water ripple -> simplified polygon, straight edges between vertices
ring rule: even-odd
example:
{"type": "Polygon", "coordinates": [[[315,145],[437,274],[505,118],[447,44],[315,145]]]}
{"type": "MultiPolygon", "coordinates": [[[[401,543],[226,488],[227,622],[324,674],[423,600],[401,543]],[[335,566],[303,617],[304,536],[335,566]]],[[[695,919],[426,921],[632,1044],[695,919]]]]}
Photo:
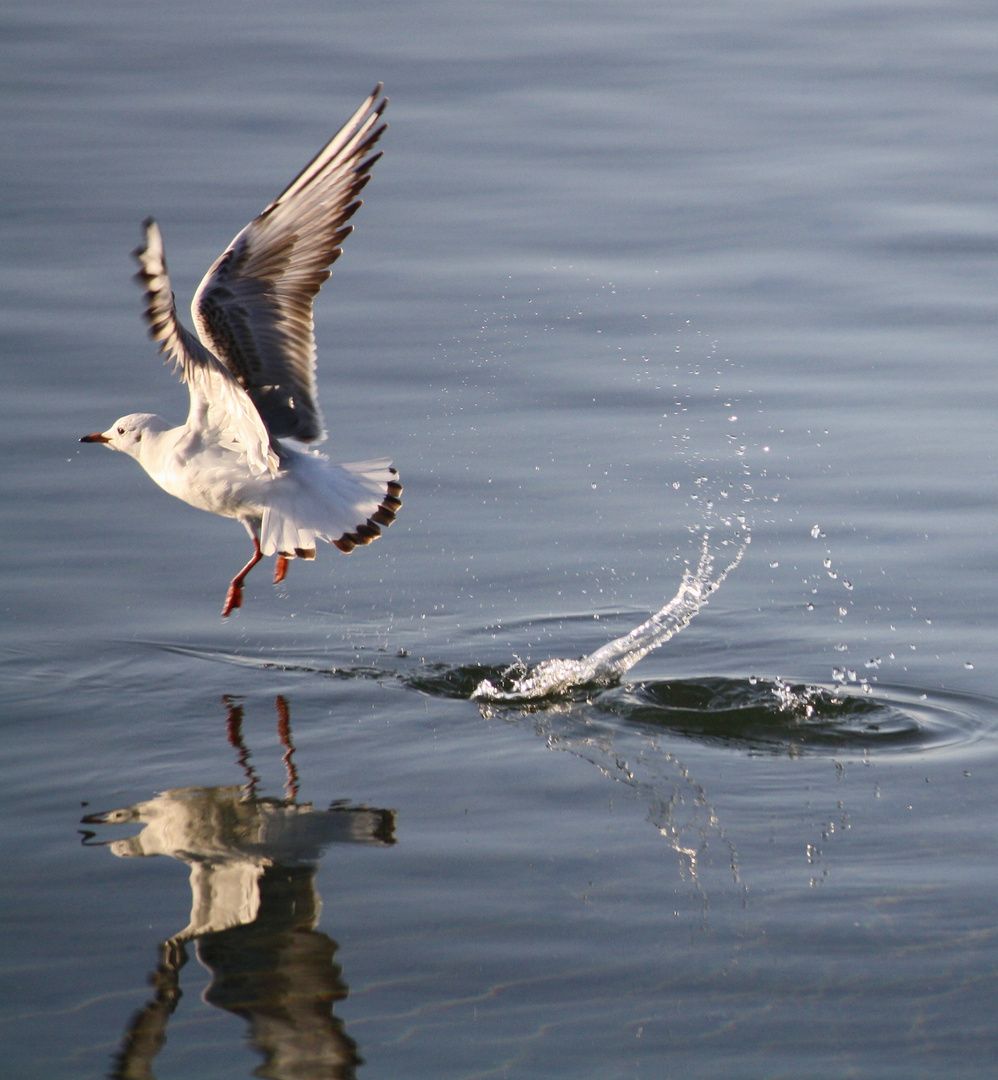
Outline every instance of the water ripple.
{"type": "MultiPolygon", "coordinates": [[[[790,754],[851,751],[876,752],[948,749],[995,735],[998,703],[985,698],[882,686],[871,692],[854,693],[838,687],[792,683],[777,679],[705,677],[606,686],[594,683],[573,686],[570,691],[539,699],[480,703],[480,708],[493,714],[556,712],[605,721],[616,718],[627,726],[653,733],[667,732],[706,743],[761,752],[790,754]]],[[[445,698],[470,698],[483,678],[501,682],[507,671],[474,665],[428,667],[401,679],[410,688],[445,698]]]]}
{"type": "Polygon", "coordinates": [[[617,687],[602,693],[592,702],[596,709],[622,717],[627,723],[659,731],[663,730],[705,742],[773,753],[790,753],[851,750],[873,751],[932,750],[963,744],[982,736],[996,712],[995,703],[952,695],[929,695],[898,688],[879,687],[876,693],[850,693],[841,688],[788,683],[781,680],[708,678],[695,680],[676,680],[617,687]]]}

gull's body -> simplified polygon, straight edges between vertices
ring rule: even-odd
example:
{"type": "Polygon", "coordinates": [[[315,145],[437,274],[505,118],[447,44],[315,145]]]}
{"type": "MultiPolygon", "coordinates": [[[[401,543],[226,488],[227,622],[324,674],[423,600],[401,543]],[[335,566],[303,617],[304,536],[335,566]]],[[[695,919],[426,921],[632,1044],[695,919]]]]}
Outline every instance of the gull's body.
{"type": "Polygon", "coordinates": [[[187,423],[177,427],[150,413],[123,416],[105,432],[82,437],[84,442],[100,442],[133,456],[161,488],[199,509],[241,521],[253,539],[254,555],[230,584],[222,615],[241,605],[243,578],[264,555],[276,554],[275,582],[283,579],[289,558],[314,558],[316,538],[347,552],[378,537],[400,506],[398,476],[388,459],[332,466],[321,454],[283,442],[314,443],[326,437],[315,391],[315,345],[311,304],[352,227],[346,224],[361,203],[357,197],[380,154],[369,153],[386,126],[379,121],[387,100],[375,105],[380,85],[336,136],[274,202],[240,232],[206,274],[191,304],[197,339],[178,322],[158,227],[151,218],[145,222],[145,244],[135,252],[148,301],[147,316],[153,338],[177,365],[191,395],[187,423]]]}

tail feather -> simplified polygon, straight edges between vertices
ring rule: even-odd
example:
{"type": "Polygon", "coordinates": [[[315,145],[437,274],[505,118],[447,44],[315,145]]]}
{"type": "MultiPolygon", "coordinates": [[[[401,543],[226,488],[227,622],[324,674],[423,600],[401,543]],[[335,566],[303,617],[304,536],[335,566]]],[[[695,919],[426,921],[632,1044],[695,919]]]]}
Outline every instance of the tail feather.
{"type": "Polygon", "coordinates": [[[331,466],[323,456],[315,452],[287,451],[280,473],[270,486],[269,503],[264,513],[260,533],[261,552],[265,555],[280,553],[286,558],[314,558],[316,540],[322,540],[347,553],[357,546],[371,543],[394,520],[401,504],[398,474],[387,459],[331,466]]]}

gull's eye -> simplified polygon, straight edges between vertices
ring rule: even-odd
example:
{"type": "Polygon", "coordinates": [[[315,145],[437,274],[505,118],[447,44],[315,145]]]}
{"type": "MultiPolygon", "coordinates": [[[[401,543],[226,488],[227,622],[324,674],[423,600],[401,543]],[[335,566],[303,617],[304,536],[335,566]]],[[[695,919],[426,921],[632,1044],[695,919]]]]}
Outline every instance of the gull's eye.
{"type": "Polygon", "coordinates": [[[121,426],[120,426],[116,429],[118,435],[123,436],[125,433],[125,428],[121,426]]]}

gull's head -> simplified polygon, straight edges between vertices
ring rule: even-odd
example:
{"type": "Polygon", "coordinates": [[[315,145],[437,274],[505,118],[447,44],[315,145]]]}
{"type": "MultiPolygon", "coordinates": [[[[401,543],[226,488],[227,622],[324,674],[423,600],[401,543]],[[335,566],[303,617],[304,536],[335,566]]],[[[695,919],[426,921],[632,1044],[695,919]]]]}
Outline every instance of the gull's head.
{"type": "Polygon", "coordinates": [[[84,435],[79,442],[96,443],[103,443],[111,449],[117,450],[138,458],[141,452],[143,437],[166,430],[170,425],[162,418],[154,414],[138,413],[121,417],[104,432],[84,435]]]}

